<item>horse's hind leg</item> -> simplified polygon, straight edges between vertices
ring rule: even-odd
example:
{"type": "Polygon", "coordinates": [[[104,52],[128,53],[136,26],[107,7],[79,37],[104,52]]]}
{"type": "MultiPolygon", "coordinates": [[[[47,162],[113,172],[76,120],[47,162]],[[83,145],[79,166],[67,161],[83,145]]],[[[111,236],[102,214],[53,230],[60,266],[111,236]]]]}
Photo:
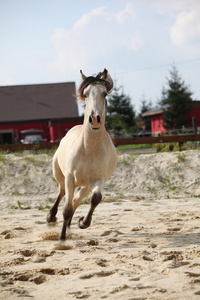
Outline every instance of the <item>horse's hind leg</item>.
{"type": "Polygon", "coordinates": [[[47,222],[50,223],[56,223],[57,220],[56,215],[58,210],[58,206],[61,200],[65,194],[65,191],[61,189],[60,188],[60,192],[58,196],[56,201],[50,210],[47,216],[47,222]]]}
{"type": "Polygon", "coordinates": [[[59,194],[56,201],[50,210],[50,211],[47,216],[47,222],[50,223],[55,223],[57,219],[56,216],[58,210],[58,206],[61,200],[65,194],[65,182],[64,184],[65,179],[63,173],[62,173],[58,164],[56,154],[53,159],[53,173],[55,178],[59,184],[59,194]]]}
{"type": "Polygon", "coordinates": [[[79,220],[78,224],[81,229],[84,229],[90,226],[92,218],[93,213],[96,207],[100,202],[102,198],[102,193],[103,185],[104,184],[100,183],[93,189],[93,191],[91,199],[90,208],[88,213],[86,217],[81,217],[79,220]]]}

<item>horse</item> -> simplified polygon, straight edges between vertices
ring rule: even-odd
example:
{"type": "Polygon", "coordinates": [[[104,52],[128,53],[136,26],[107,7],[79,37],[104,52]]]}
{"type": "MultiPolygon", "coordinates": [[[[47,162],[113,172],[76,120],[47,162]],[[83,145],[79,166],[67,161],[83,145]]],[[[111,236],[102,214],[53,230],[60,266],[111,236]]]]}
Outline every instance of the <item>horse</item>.
{"type": "Polygon", "coordinates": [[[72,218],[76,209],[80,205],[83,198],[87,197],[90,192],[92,192],[90,203],[90,207],[87,215],[79,219],[78,224],[79,228],[84,229],[90,226],[93,213],[95,209],[102,199],[102,193],[105,182],[110,178],[113,173],[117,163],[117,152],[111,137],[106,128],[105,119],[106,121],[106,109],[107,105],[106,96],[113,88],[113,80],[105,68],[103,72],[99,72],[98,75],[86,77],[81,70],[82,81],[78,89],[79,100],[83,101],[85,108],[83,124],[75,126],[69,130],[65,136],[61,141],[58,148],[55,153],[53,159],[53,174],[59,186],[59,194],[56,201],[50,210],[47,216],[47,222],[51,224],[57,221],[56,215],[60,201],[65,195],[65,202],[63,210],[63,224],[60,237],[61,241],[66,241],[66,229],[70,227],[72,218]]]}

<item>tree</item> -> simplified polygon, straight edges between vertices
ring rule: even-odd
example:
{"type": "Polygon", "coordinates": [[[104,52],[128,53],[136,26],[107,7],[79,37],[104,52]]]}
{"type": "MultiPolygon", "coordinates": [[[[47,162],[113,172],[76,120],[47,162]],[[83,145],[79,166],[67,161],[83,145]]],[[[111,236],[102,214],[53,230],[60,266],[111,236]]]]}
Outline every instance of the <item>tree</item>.
{"type": "Polygon", "coordinates": [[[137,118],[138,121],[143,121],[145,124],[145,130],[150,131],[151,131],[151,117],[143,117],[142,114],[150,110],[151,110],[152,106],[152,102],[150,100],[147,104],[147,102],[144,96],[143,97],[141,101],[140,111],[137,118]]]}
{"type": "Polygon", "coordinates": [[[171,77],[168,79],[167,77],[168,90],[164,86],[162,90],[162,95],[161,99],[159,103],[163,109],[163,125],[165,129],[169,130],[175,128],[179,129],[184,126],[186,127],[189,121],[186,118],[190,105],[189,105],[192,100],[192,94],[189,89],[179,75],[177,70],[175,66],[173,66],[170,72],[171,77]]]}
{"type": "Polygon", "coordinates": [[[133,106],[132,106],[130,97],[124,94],[122,87],[115,87],[111,95],[108,96],[108,104],[107,108],[108,112],[107,121],[107,125],[109,129],[113,129],[119,131],[133,132],[135,124],[135,112],[133,106]]]}

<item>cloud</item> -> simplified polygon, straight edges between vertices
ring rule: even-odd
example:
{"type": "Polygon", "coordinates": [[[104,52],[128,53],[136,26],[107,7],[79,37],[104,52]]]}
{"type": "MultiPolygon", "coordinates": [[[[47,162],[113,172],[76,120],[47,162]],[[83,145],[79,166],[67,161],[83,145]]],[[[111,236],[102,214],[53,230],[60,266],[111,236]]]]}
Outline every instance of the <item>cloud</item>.
{"type": "Polygon", "coordinates": [[[176,46],[180,47],[186,45],[191,49],[195,47],[196,46],[196,42],[198,42],[198,49],[200,46],[200,11],[197,11],[193,9],[193,10],[188,11],[184,11],[178,14],[178,15],[174,24],[171,28],[171,37],[172,43],[176,46]]]}
{"type": "Polygon", "coordinates": [[[105,16],[107,15],[105,7],[100,7],[93,10],[89,13],[83,15],[80,20],[79,20],[75,23],[74,28],[73,28],[75,32],[79,33],[91,22],[93,17],[105,16]]]}
{"type": "Polygon", "coordinates": [[[154,8],[156,8],[159,13],[163,14],[167,14],[171,16],[174,20],[174,22],[170,29],[170,38],[174,46],[179,47],[188,51],[196,52],[200,50],[200,0],[183,0],[179,1],[169,0],[167,1],[159,0],[154,2],[154,8]]]}
{"type": "Polygon", "coordinates": [[[121,24],[128,18],[126,17],[132,17],[130,18],[134,20],[136,16],[135,10],[133,4],[134,3],[127,3],[124,9],[119,12],[115,14],[115,16],[118,22],[121,24]]]}
{"type": "Polygon", "coordinates": [[[123,54],[126,50],[135,51],[142,46],[142,38],[139,33],[129,29],[134,28],[133,24],[135,15],[132,5],[128,3],[123,10],[117,13],[109,13],[106,7],[99,7],[82,16],[73,26],[71,29],[57,28],[52,35],[51,40],[56,51],[56,58],[51,67],[59,72],[65,73],[69,70],[74,71],[78,69],[83,68],[87,65],[102,59],[103,60],[107,59],[109,55],[114,55],[123,49],[123,54]],[[129,20],[125,19],[126,14],[130,16],[129,20]]]}
{"type": "Polygon", "coordinates": [[[144,44],[140,34],[137,32],[136,32],[134,37],[131,39],[130,44],[130,49],[135,50],[139,50],[143,45],[144,44]]]}
{"type": "Polygon", "coordinates": [[[104,49],[102,41],[99,37],[99,31],[102,31],[100,24],[102,24],[102,19],[105,15],[104,8],[97,8],[89,13],[82,16],[81,19],[76,22],[71,30],[67,30],[63,28],[59,28],[55,30],[53,36],[52,34],[51,40],[56,50],[57,54],[57,58],[53,65],[60,71],[64,73],[66,69],[72,70],[76,70],[80,68],[80,66],[85,66],[90,56],[96,51],[100,53],[104,52],[104,49]],[[97,21],[98,25],[94,27],[93,23],[94,19],[97,21]]]}

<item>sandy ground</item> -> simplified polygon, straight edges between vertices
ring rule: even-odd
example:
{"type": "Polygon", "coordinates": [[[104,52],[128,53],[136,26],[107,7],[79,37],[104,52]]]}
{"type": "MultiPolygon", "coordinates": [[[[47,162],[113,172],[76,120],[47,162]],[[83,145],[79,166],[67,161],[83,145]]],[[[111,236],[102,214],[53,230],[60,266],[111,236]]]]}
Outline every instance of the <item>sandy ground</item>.
{"type": "Polygon", "coordinates": [[[59,243],[58,238],[62,224],[62,203],[59,209],[57,226],[52,228],[47,227],[46,222],[47,208],[51,206],[57,194],[57,186],[52,176],[51,167],[51,157],[47,155],[0,155],[0,273],[1,277],[0,290],[0,299],[60,299],[121,299],[125,300],[158,299],[200,299],[200,150],[183,152],[163,153],[135,156],[129,154],[120,156],[118,165],[112,178],[106,183],[103,202],[98,206],[94,214],[90,229],[82,230],[77,227],[77,220],[86,214],[89,208],[88,199],[76,211],[66,243],[59,243]]]}

